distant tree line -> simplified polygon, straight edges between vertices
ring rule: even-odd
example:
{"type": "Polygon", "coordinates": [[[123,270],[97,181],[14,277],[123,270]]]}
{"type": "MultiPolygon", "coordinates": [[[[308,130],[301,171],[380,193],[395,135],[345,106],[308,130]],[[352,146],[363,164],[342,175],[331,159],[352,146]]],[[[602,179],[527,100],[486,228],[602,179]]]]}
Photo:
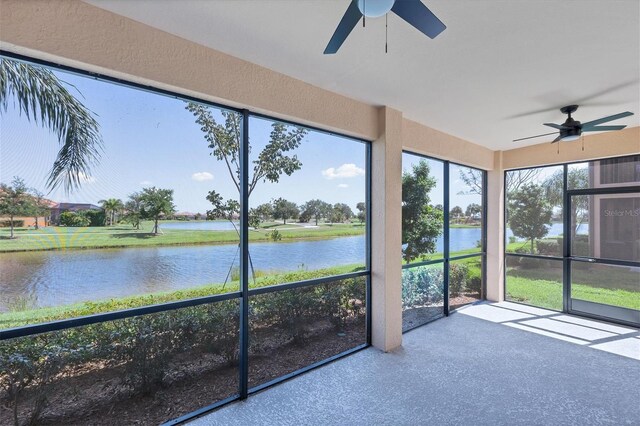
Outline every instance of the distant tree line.
{"type": "Polygon", "coordinates": [[[356,207],[359,213],[355,214],[350,206],[344,203],[337,203],[333,204],[317,199],[310,200],[300,205],[282,198],[277,198],[268,203],[267,202],[249,210],[249,227],[258,228],[261,223],[273,220],[282,220],[284,225],[289,220],[297,220],[302,223],[313,222],[316,226],[322,221],[330,224],[347,222],[356,217],[362,224],[365,220],[365,202],[359,202],[356,207]]]}
{"type": "Polygon", "coordinates": [[[11,240],[15,238],[14,230],[16,223],[15,219],[18,217],[34,217],[36,230],[39,226],[37,218],[48,215],[49,207],[43,197],[42,193],[34,189],[27,187],[23,179],[15,176],[11,184],[0,184],[0,216],[9,217],[10,236],[11,240]]]}

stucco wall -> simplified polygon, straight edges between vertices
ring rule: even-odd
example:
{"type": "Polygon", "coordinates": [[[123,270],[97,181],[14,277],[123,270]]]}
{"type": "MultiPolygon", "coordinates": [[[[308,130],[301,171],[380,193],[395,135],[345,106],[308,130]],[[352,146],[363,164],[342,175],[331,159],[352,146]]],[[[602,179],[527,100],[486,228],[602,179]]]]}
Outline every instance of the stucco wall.
{"type": "Polygon", "coordinates": [[[509,169],[590,160],[594,159],[621,156],[640,153],[640,126],[622,130],[583,136],[584,140],[584,148],[581,140],[570,142],[560,142],[560,145],[548,143],[541,144],[505,151],[503,153],[502,168],[509,169]]]}

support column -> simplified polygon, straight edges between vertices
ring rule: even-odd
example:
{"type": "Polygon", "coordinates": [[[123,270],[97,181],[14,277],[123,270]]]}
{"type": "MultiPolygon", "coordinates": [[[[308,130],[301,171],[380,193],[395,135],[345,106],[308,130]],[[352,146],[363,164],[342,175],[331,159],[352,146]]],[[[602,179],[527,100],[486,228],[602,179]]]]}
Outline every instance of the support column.
{"type": "Polygon", "coordinates": [[[402,185],[401,181],[402,167],[402,112],[385,107],[379,109],[380,136],[372,145],[371,227],[372,231],[371,257],[372,283],[372,345],[384,351],[392,350],[402,345],[401,250],[401,221],[402,185]]]}
{"type": "Polygon", "coordinates": [[[494,168],[487,173],[487,222],[487,261],[486,270],[487,272],[486,293],[487,300],[499,302],[504,300],[504,219],[504,172],[502,164],[502,150],[494,153],[494,168]]]}

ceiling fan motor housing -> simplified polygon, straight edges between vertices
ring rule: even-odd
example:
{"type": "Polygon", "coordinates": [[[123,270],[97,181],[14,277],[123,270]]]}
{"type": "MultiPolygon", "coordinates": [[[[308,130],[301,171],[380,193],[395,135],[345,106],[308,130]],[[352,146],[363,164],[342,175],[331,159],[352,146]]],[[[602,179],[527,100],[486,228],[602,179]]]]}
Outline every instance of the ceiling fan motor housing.
{"type": "Polygon", "coordinates": [[[563,129],[560,130],[560,136],[564,139],[571,136],[578,137],[582,134],[582,126],[580,122],[575,120],[572,118],[568,118],[563,125],[563,129]]]}
{"type": "Polygon", "coordinates": [[[561,139],[566,141],[567,140],[569,141],[577,139],[581,134],[582,132],[582,128],[580,124],[580,122],[574,122],[578,124],[577,125],[577,126],[565,129],[561,129],[560,132],[560,137],[561,139]]]}

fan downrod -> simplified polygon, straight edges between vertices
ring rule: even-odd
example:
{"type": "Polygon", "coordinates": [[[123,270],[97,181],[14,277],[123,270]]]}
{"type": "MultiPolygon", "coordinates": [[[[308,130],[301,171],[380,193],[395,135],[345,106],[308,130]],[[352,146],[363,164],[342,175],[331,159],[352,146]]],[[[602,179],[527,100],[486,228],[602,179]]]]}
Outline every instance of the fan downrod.
{"type": "Polygon", "coordinates": [[[569,118],[571,118],[571,114],[578,110],[578,105],[569,105],[561,108],[560,107],[560,111],[564,114],[568,114],[569,118]]]}

